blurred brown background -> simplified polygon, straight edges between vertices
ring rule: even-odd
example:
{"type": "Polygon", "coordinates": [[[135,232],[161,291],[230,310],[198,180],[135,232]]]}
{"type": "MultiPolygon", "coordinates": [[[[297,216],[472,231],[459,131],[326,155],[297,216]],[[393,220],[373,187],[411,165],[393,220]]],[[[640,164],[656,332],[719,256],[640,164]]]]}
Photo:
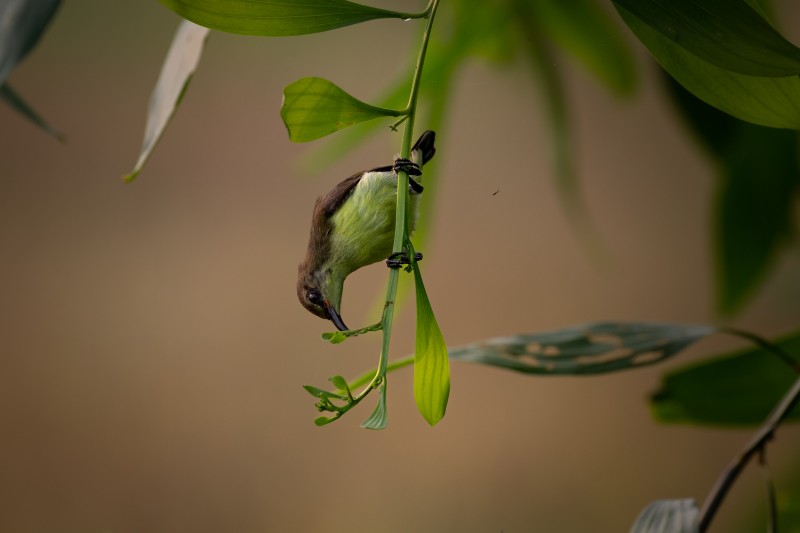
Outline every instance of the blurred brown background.
{"type": "MultiPolygon", "coordinates": [[[[304,75],[324,76],[369,101],[402,71],[404,54],[416,47],[414,23],[382,21],[302,38],[260,39],[214,33],[182,107],[137,183],[121,183],[138,156],[148,99],[179,18],[156,2],[67,1],[38,47],[9,80],[41,113],[68,134],[67,144],[57,144],[5,106],[0,109],[0,532],[220,532],[224,531],[517,532],[626,531],[644,504],[661,497],[705,497],[720,470],[746,442],[751,431],[656,425],[649,416],[645,399],[666,369],[742,344],[717,338],[702,342],[672,363],[634,372],[595,378],[538,378],[454,363],[448,416],[433,429],[415,411],[409,370],[389,377],[390,428],[379,433],[358,429],[372,402],[326,428],[315,428],[313,402],[300,385],[325,385],[328,375],[352,376],[376,364],[379,335],[329,347],[318,339],[331,326],[306,313],[295,299],[295,274],[306,246],[309,214],[315,198],[355,170],[388,162],[399,146],[399,136],[385,133],[310,180],[300,169],[311,147],[290,144],[278,114],[283,86],[304,75]]],[[[553,189],[546,130],[532,79],[518,64],[501,71],[477,64],[462,72],[450,122],[439,134],[437,174],[425,178],[442,182],[430,241],[421,267],[445,338],[452,346],[491,336],[553,329],[599,319],[712,322],[710,211],[715,171],[672,113],[645,53],[637,46],[643,81],[634,101],[617,101],[565,56],[558,65],[567,77],[582,183],[609,260],[596,262],[570,228],[553,189]]],[[[796,328],[800,310],[800,251],[785,253],[770,280],[735,324],[771,337],[796,328]]],[[[367,323],[385,285],[386,269],[378,264],[348,279],[343,306],[348,323],[367,323]]],[[[715,531],[729,531],[745,515],[764,507],[761,474],[751,467],[725,507],[715,531]]],[[[769,453],[779,487],[796,465],[800,431],[783,428],[769,453]]],[[[394,333],[394,354],[408,354],[413,346],[413,309],[406,305],[394,333]]],[[[790,8],[783,14],[800,23],[800,9],[790,8]]]]}

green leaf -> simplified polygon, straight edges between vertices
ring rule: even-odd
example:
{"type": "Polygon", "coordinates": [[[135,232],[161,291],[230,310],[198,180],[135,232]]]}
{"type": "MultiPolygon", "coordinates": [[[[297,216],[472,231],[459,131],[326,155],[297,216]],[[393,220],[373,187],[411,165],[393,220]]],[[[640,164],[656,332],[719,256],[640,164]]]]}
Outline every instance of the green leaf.
{"type": "Polygon", "coordinates": [[[312,2],[259,0],[161,0],[163,4],[185,18],[200,25],[216,30],[238,34],[268,36],[293,36],[327,31],[375,19],[388,18],[406,19],[411,18],[419,18],[422,14],[404,13],[380,9],[343,0],[316,0],[312,2]]]}
{"type": "Polygon", "coordinates": [[[333,332],[326,332],[322,334],[322,339],[333,344],[339,344],[343,342],[348,338],[343,332],[339,331],[333,332]]]}
{"type": "Polygon", "coordinates": [[[613,22],[595,0],[537,0],[532,2],[525,1],[519,2],[536,26],[540,28],[544,35],[579,60],[596,76],[618,95],[631,95],[636,87],[635,66],[632,53],[613,22]]]}
{"type": "Polygon", "coordinates": [[[342,391],[348,391],[349,389],[347,382],[341,375],[337,375],[330,378],[329,379],[334,386],[338,389],[342,391]]]}
{"type": "Polygon", "coordinates": [[[800,189],[800,159],[798,132],[768,128],[744,122],[727,115],[704,103],[673,81],[669,86],[686,120],[718,161],[721,175],[715,202],[714,247],[717,288],[716,293],[717,307],[722,313],[730,315],[740,310],[766,277],[783,247],[793,235],[792,215],[794,202],[800,189]]]}
{"type": "Polygon", "coordinates": [[[326,398],[333,398],[346,401],[348,398],[347,396],[323,390],[313,386],[307,385],[303,385],[303,388],[312,396],[319,399],[326,398]]]}
{"type": "Polygon", "coordinates": [[[14,68],[32,49],[38,41],[60,4],[60,0],[5,0],[0,3],[0,56],[0,86],[4,85],[9,75],[14,68]]]}
{"type": "Polygon", "coordinates": [[[14,91],[8,83],[0,86],[0,97],[10,105],[14,109],[20,113],[46,132],[58,140],[63,142],[65,138],[63,134],[44,120],[29,104],[25,102],[19,94],[14,91]]]}
{"type": "Polygon", "coordinates": [[[388,422],[386,404],[386,382],[385,378],[383,383],[380,387],[379,394],[379,401],[369,418],[362,423],[361,427],[365,429],[377,430],[386,429],[388,422]]]}
{"type": "Polygon", "coordinates": [[[188,21],[182,21],[177,30],[159,76],[151,97],[142,149],[133,171],[123,178],[128,183],[136,178],[159,140],[170,120],[180,104],[200,59],[209,30],[188,21]]]}
{"type": "Polygon", "coordinates": [[[800,129],[800,79],[796,76],[788,78],[774,78],[747,76],[718,67],[685,50],[623,9],[618,10],[624,21],[649,50],[664,69],[689,91],[705,102],[744,121],[776,128],[800,129]]]}
{"type": "MultiPolygon", "coordinates": [[[[760,348],[735,352],[681,368],[666,375],[659,390],[650,397],[653,416],[660,422],[714,425],[756,425],[762,423],[797,378],[797,374],[775,355],[760,348]]],[[[800,354],[800,330],[775,343],[797,359],[800,354]]],[[[800,420],[800,406],[796,406],[789,414],[788,420],[800,420]]]]}
{"type": "Polygon", "coordinates": [[[602,322],[571,327],[551,332],[495,338],[450,350],[451,359],[489,365],[530,374],[567,375],[597,374],[641,367],[662,361],[678,353],[693,343],[714,332],[715,328],[707,326],[658,323],[638,323],[602,322]]]}
{"type": "Polygon", "coordinates": [[[372,106],[353,97],[331,82],[322,78],[314,77],[305,77],[285,87],[283,102],[281,108],[281,116],[288,130],[290,139],[295,142],[305,142],[317,139],[361,122],[387,116],[396,117],[403,114],[399,111],[372,106]]]}
{"type": "Polygon", "coordinates": [[[665,38],[713,65],[733,72],[750,76],[776,77],[795,76],[800,74],[800,50],[782,36],[755,10],[743,0],[672,0],[668,2],[661,0],[612,0],[619,11],[625,11],[665,38]]]}
{"type": "Polygon", "coordinates": [[[326,425],[333,422],[339,418],[338,416],[330,417],[320,416],[322,417],[319,417],[314,420],[314,424],[319,427],[326,425]]]}
{"type": "Polygon", "coordinates": [[[648,505],[640,514],[631,529],[631,533],[697,533],[699,529],[699,511],[695,501],[691,499],[676,499],[674,500],[657,500],[648,505]]]}
{"type": "Polygon", "coordinates": [[[444,417],[449,396],[450,384],[449,365],[447,347],[432,310],[419,270],[419,266],[415,264],[414,271],[416,290],[417,323],[416,330],[414,375],[414,393],[417,405],[420,412],[430,425],[435,425],[444,417]]]}

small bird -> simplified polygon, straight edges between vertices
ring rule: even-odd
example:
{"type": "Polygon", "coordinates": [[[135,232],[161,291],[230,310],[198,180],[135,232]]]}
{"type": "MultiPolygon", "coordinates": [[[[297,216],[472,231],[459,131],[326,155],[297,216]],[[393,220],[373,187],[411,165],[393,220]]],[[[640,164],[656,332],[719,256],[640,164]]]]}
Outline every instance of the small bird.
{"type": "MultiPolygon", "coordinates": [[[[380,167],[357,173],[339,183],[326,195],[318,199],[313,209],[309,243],[306,256],[298,269],[297,294],[302,305],[310,312],[322,318],[331,320],[338,329],[344,331],[348,329],[342,320],[340,311],[344,280],[350,274],[361,267],[386,259],[388,267],[397,268],[408,261],[407,257],[392,253],[397,199],[397,173],[402,170],[409,174],[409,197],[407,217],[409,232],[413,232],[416,220],[418,199],[423,187],[419,184],[420,166],[428,162],[435,154],[435,133],[429,130],[423,133],[411,150],[411,160],[396,158],[393,165],[380,167]]],[[[416,259],[422,259],[418,253],[416,259]]]]}

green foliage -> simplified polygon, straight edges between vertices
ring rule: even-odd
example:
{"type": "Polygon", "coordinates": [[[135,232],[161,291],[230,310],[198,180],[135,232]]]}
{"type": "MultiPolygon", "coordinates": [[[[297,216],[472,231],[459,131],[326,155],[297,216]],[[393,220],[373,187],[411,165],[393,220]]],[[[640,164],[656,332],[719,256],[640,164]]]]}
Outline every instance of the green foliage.
{"type": "Polygon", "coordinates": [[[446,344],[435,317],[424,286],[418,265],[414,265],[414,273],[416,292],[417,326],[416,333],[414,374],[414,394],[419,411],[431,425],[435,425],[444,417],[449,396],[450,388],[450,379],[448,355],[446,344]]]}
{"type": "Polygon", "coordinates": [[[285,87],[281,115],[291,140],[295,142],[305,142],[315,140],[358,123],[386,116],[398,117],[404,112],[369,105],[353,97],[330,81],[316,77],[305,77],[285,87]]]}
{"type": "Polygon", "coordinates": [[[158,80],[151,96],[142,149],[132,172],[124,177],[125,182],[133,181],[140,172],[180,103],[198,64],[209,33],[208,29],[185,20],[181,22],[161,70],[158,80]]]}
{"type": "Polygon", "coordinates": [[[360,426],[365,429],[376,430],[386,429],[388,422],[386,400],[386,381],[384,380],[379,389],[379,400],[375,408],[369,417],[360,426]]]}
{"type": "Polygon", "coordinates": [[[160,0],[165,5],[186,19],[211,29],[238,34],[266,36],[294,36],[328,31],[346,26],[381,18],[394,18],[398,19],[419,18],[419,14],[403,13],[375,8],[343,0],[316,0],[312,3],[264,0],[160,0]]]}
{"type": "Polygon", "coordinates": [[[698,516],[699,512],[695,501],[690,499],[676,499],[674,500],[657,500],[648,505],[641,513],[631,529],[631,533],[699,533],[698,516]]]}
{"type": "MultiPolygon", "coordinates": [[[[671,372],[666,375],[659,390],[651,396],[651,406],[654,417],[661,422],[712,425],[752,425],[762,423],[777,403],[797,378],[797,373],[783,361],[762,347],[734,352],[687,366],[671,372]]],[[[776,344],[788,354],[800,354],[800,331],[779,340],[776,344]]],[[[795,407],[788,418],[795,420],[800,419],[800,405],[795,407]]]]}

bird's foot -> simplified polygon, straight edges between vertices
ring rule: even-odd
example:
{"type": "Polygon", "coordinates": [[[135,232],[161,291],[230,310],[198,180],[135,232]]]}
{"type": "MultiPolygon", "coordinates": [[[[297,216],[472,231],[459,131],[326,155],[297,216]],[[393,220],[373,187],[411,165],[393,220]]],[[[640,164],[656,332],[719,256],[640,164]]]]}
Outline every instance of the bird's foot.
{"type": "MultiPolygon", "coordinates": [[[[396,269],[403,267],[404,265],[408,267],[406,270],[410,271],[410,261],[407,252],[403,251],[401,252],[397,252],[390,255],[386,262],[387,267],[391,268],[396,269]]],[[[422,253],[417,252],[414,256],[414,261],[421,261],[423,257],[422,253]]]]}
{"type": "Polygon", "coordinates": [[[401,171],[405,171],[409,176],[421,176],[422,174],[419,166],[415,163],[408,159],[402,158],[395,158],[393,165],[393,169],[396,174],[401,171]]]}

